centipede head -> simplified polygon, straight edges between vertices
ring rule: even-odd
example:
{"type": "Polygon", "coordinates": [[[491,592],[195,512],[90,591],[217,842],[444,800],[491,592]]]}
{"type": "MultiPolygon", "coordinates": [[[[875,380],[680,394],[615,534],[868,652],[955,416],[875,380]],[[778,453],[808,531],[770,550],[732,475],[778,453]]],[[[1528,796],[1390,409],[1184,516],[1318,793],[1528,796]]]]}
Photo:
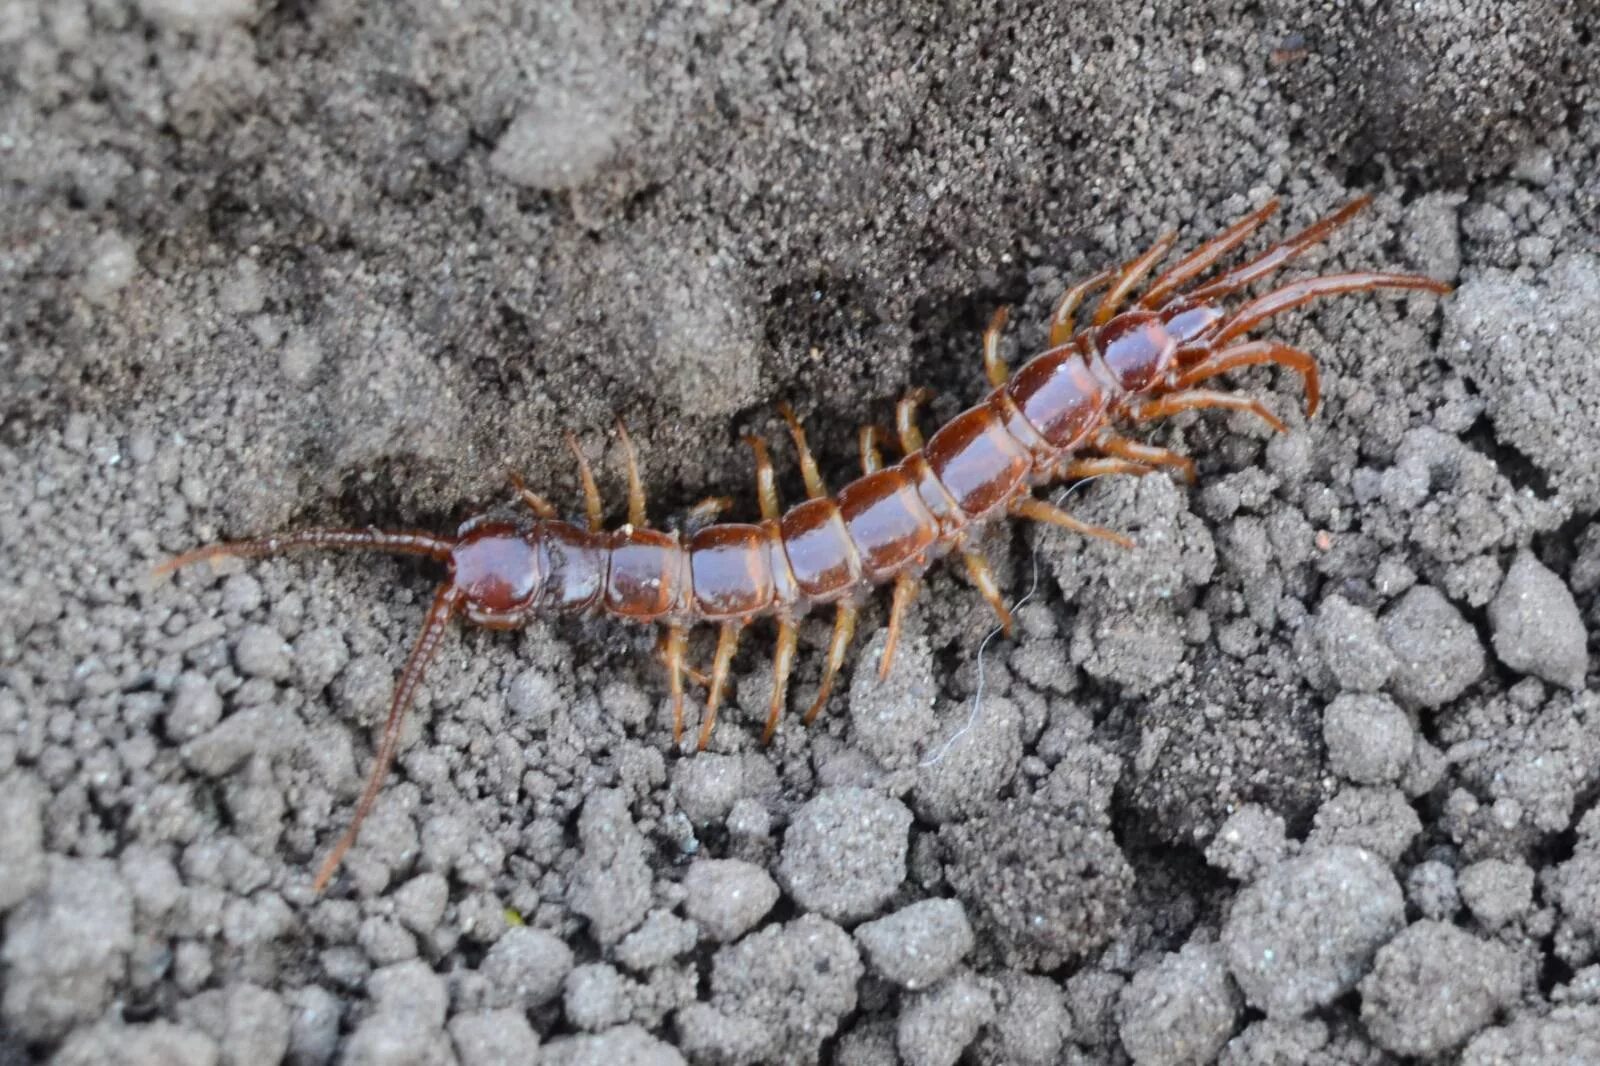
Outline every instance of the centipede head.
{"type": "Polygon", "coordinates": [[[549,572],[549,563],[536,535],[527,525],[479,516],[461,526],[449,556],[450,582],[461,597],[461,610],[471,622],[490,628],[508,629],[523,625],[536,612],[549,572]]]}
{"type": "Polygon", "coordinates": [[[1139,393],[1147,391],[1160,381],[1172,364],[1178,347],[1178,339],[1167,327],[1162,315],[1147,311],[1128,311],[1117,316],[1100,329],[1096,339],[1106,366],[1128,393],[1139,393]]]}

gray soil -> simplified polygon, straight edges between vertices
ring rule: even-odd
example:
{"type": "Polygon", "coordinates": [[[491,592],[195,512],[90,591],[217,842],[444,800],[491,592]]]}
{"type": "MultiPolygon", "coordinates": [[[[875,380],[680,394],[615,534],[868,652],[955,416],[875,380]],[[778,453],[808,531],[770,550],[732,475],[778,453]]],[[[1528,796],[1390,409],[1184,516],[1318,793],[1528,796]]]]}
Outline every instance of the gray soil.
{"type": "MultiPolygon", "coordinates": [[[[674,5],[220,0],[17,0],[0,16],[0,1063],[1125,1063],[1600,1062],[1600,380],[1600,15],[1579,0],[1404,3],[674,5]],[[676,751],[651,633],[596,620],[451,634],[406,727],[398,768],[337,882],[318,898],[308,877],[351,813],[387,695],[437,576],[413,561],[339,555],[198,568],[155,587],[152,564],[203,541],[314,524],[436,527],[507,504],[506,463],[569,511],[579,502],[563,431],[580,433],[619,522],[618,414],[639,442],[658,523],[717,493],[755,512],[744,431],[774,439],[787,499],[801,491],[775,405],[798,406],[833,486],[852,477],[854,432],[916,384],[935,387],[929,427],[980,395],[979,333],[996,305],[1014,306],[1008,352],[1025,357],[1061,288],[1179,228],[1191,243],[1278,194],[1280,235],[1362,192],[1374,207],[1297,270],[1419,270],[1457,285],[1453,296],[1351,296],[1282,318],[1271,333],[1318,355],[1326,406],[1306,420],[1292,374],[1236,374],[1292,425],[1281,438],[1242,415],[1183,416],[1144,434],[1199,460],[1199,483],[1105,477],[1074,492],[1069,507],[1136,540],[1134,549],[1006,524],[984,541],[1010,599],[1033,590],[1014,639],[983,642],[993,617],[951,566],[929,576],[888,683],[876,682],[884,604],[876,603],[827,716],[762,748],[772,630],[752,629],[709,753],[676,751]]],[[[792,707],[814,694],[828,628],[823,616],[805,625],[792,707]]]]}

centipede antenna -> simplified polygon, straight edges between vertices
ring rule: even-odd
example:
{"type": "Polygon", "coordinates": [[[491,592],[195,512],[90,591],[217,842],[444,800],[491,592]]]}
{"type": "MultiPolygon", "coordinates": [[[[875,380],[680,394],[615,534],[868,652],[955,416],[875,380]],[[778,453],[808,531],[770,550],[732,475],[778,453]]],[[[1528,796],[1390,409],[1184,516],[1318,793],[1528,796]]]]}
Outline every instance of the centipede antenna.
{"type": "Polygon", "coordinates": [[[262,558],[302,550],[365,550],[426,557],[439,561],[447,561],[456,541],[419,531],[387,531],[375,529],[326,528],[302,530],[259,538],[215,543],[191,550],[164,561],[153,568],[152,577],[158,579],[196,563],[225,557],[262,558]]]}
{"type": "Polygon", "coordinates": [[[1283,286],[1251,301],[1240,308],[1229,318],[1213,326],[1202,338],[1211,345],[1222,345],[1243,334],[1270,318],[1324,296],[1379,289],[1420,290],[1442,295],[1451,292],[1451,285],[1424,276],[1388,273],[1356,272],[1307,278],[1283,286]]]}
{"type": "Polygon", "coordinates": [[[392,766],[398,746],[400,727],[407,708],[463,596],[453,583],[445,582],[439,588],[428,611],[422,628],[405,664],[395,689],[373,764],[350,823],[322,864],[312,883],[313,892],[321,894],[356,840],[361,827],[377,798],[392,766]]]}
{"type": "Polygon", "coordinates": [[[1250,213],[1213,239],[1203,244],[1157,277],[1139,300],[1139,306],[1148,309],[1157,307],[1184,284],[1203,273],[1224,256],[1240,245],[1278,209],[1280,201],[1274,197],[1261,207],[1250,213]]]}
{"type": "Polygon", "coordinates": [[[1362,195],[1299,233],[1268,249],[1255,258],[1200,286],[1183,294],[1186,301],[1192,303],[1212,301],[1242,289],[1271,273],[1328,237],[1333,231],[1342,226],[1372,202],[1371,195],[1362,195]]]}

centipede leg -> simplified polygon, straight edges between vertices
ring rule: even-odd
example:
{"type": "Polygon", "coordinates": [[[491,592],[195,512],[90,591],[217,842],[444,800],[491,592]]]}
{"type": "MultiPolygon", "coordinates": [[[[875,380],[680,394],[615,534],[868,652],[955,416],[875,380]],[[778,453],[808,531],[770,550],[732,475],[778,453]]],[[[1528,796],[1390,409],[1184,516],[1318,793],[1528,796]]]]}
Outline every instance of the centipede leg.
{"type": "Polygon", "coordinates": [[[1290,346],[1268,341],[1256,341],[1232,347],[1216,353],[1191,367],[1174,381],[1175,388],[1186,389],[1201,381],[1241,367],[1264,364],[1275,364],[1299,373],[1303,379],[1307,417],[1314,415],[1320,403],[1320,385],[1316,360],[1311,354],[1290,346]]]}
{"type": "Polygon", "coordinates": [[[1424,276],[1386,273],[1356,272],[1303,279],[1283,286],[1253,300],[1242,307],[1229,318],[1214,326],[1203,338],[1210,345],[1221,346],[1242,335],[1268,319],[1323,296],[1381,289],[1422,290],[1442,295],[1452,291],[1449,285],[1424,276]]]}
{"type": "Polygon", "coordinates": [[[819,691],[812,705],[802,719],[804,725],[810,726],[827,702],[855,631],[859,610],[852,604],[841,602],[836,609],[835,623],[830,641],[827,659],[819,691]]]}
{"type": "Polygon", "coordinates": [[[624,423],[619,417],[616,422],[616,427],[624,453],[628,485],[628,524],[636,529],[644,529],[648,526],[646,514],[646,498],[638,466],[637,452],[624,423]]]}
{"type": "Polygon", "coordinates": [[[787,403],[781,403],[778,410],[787,424],[797,452],[800,467],[808,498],[815,499],[828,495],[826,486],[810,450],[804,428],[791,406],[787,403]]]}
{"type": "Polygon", "coordinates": [[[1218,408],[1248,412],[1256,415],[1278,432],[1287,433],[1287,426],[1257,399],[1214,390],[1197,390],[1167,394],[1144,403],[1130,412],[1134,419],[1142,422],[1162,418],[1187,410],[1218,408]]]}
{"type": "Polygon", "coordinates": [[[1371,202],[1371,196],[1364,194],[1286,240],[1271,247],[1253,259],[1183,294],[1186,303],[1195,304],[1214,301],[1246,287],[1276,270],[1323,240],[1336,229],[1347,222],[1371,202]]]}
{"type": "Polygon", "coordinates": [[[749,435],[744,437],[744,441],[752,450],[754,457],[758,498],[762,519],[767,520],[777,519],[781,513],[779,498],[776,490],[774,472],[769,453],[765,443],[760,437],[749,435]]]}
{"type": "Polygon", "coordinates": [[[1010,512],[1016,516],[1060,527],[1085,536],[1106,540],[1125,548],[1133,548],[1133,542],[1127,537],[1112,530],[1090,524],[1075,518],[1048,502],[1033,497],[1023,496],[1010,504],[1010,512]]]}
{"type": "Polygon", "coordinates": [[[721,514],[733,506],[733,498],[725,496],[709,497],[695,504],[687,513],[684,521],[685,531],[691,535],[706,526],[714,523],[721,514]]]}
{"type": "Polygon", "coordinates": [[[1092,319],[1094,326],[1103,325],[1114,317],[1126,298],[1155,265],[1169,253],[1177,240],[1177,232],[1171,231],[1161,236],[1149,250],[1126,265],[1097,303],[1092,319]]]}
{"type": "Polygon", "coordinates": [[[673,743],[676,748],[682,740],[684,712],[684,677],[686,670],[685,655],[687,634],[685,629],[675,626],[667,630],[661,645],[661,657],[668,671],[673,713],[673,743]]]}
{"type": "Polygon", "coordinates": [[[708,745],[723,696],[730,667],[737,645],[742,626],[735,622],[724,622],[720,630],[706,706],[697,743],[697,750],[703,751],[708,745]]]}
{"type": "Polygon", "coordinates": [[[1064,292],[1050,318],[1048,347],[1056,348],[1070,340],[1075,331],[1075,314],[1088,292],[1115,276],[1115,268],[1107,268],[1064,292]]]}
{"type": "Polygon", "coordinates": [[[519,498],[538,518],[551,521],[557,517],[557,511],[548,501],[530,489],[518,472],[507,465],[507,476],[519,498]]]}
{"type": "Polygon", "coordinates": [[[566,442],[577,460],[584,499],[588,527],[591,532],[599,532],[603,527],[602,507],[598,489],[592,471],[575,435],[568,431],[566,435],[566,442]]]}
{"type": "Polygon", "coordinates": [[[1261,207],[1250,213],[1217,236],[1199,247],[1154,279],[1139,301],[1139,306],[1149,309],[1159,307],[1173,293],[1190,280],[1208,269],[1224,256],[1240,245],[1278,209],[1280,200],[1273,198],[1261,207]]]}
{"type": "Polygon", "coordinates": [[[1155,472],[1155,468],[1136,462],[1114,458],[1095,457],[1093,458],[1068,460],[1056,469],[1056,480],[1079,480],[1103,476],[1121,475],[1144,476],[1155,472]]]}
{"type": "Polygon", "coordinates": [[[313,892],[319,894],[324,890],[357,838],[362,825],[373,807],[391,768],[399,745],[400,731],[404,716],[451,619],[461,604],[463,594],[452,584],[447,582],[438,589],[395,688],[373,763],[350,823],[326,858],[312,882],[313,892]]]}
{"type": "Polygon", "coordinates": [[[1005,603],[993,576],[992,570],[987,560],[981,553],[974,551],[965,551],[962,556],[968,575],[995,613],[1004,635],[1009,638],[1012,631],[1013,621],[1011,612],[1005,603]]]}
{"type": "Polygon", "coordinates": [[[1147,445],[1113,435],[1106,435],[1096,440],[1094,447],[1107,456],[1123,459],[1150,466],[1169,466],[1178,469],[1186,482],[1193,484],[1197,475],[1193,459],[1168,449],[1147,445]]]}
{"type": "Polygon", "coordinates": [[[997,308],[983,336],[983,359],[986,377],[991,386],[998,388],[1009,380],[1010,370],[1000,353],[1000,345],[1001,337],[1009,316],[1009,309],[1005,305],[997,308]]]}
{"type": "Polygon", "coordinates": [[[908,455],[922,449],[923,438],[917,422],[917,409],[934,396],[932,390],[918,387],[904,397],[898,402],[896,410],[896,429],[902,452],[908,455]]]}
{"type": "Polygon", "coordinates": [[[796,655],[798,643],[798,626],[790,619],[780,619],[774,658],[773,690],[768,717],[762,738],[763,745],[770,743],[779,722],[785,705],[789,677],[796,655]]]}
{"type": "Polygon", "coordinates": [[[858,443],[863,474],[871,474],[883,469],[883,460],[880,448],[882,437],[881,431],[878,426],[868,425],[861,428],[858,434],[858,443]]]}
{"type": "Polygon", "coordinates": [[[893,588],[887,636],[879,666],[879,680],[883,681],[889,677],[897,648],[905,614],[918,592],[920,583],[918,579],[905,572],[896,577],[893,588]]]}

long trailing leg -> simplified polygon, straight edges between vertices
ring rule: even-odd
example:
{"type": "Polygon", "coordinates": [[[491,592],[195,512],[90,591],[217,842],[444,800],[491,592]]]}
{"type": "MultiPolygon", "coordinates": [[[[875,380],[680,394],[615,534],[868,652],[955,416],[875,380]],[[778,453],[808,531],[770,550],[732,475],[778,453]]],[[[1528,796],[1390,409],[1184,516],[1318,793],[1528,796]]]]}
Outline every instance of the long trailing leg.
{"type": "Polygon", "coordinates": [[[312,883],[313,891],[319,894],[325,889],[346,854],[356,841],[360,829],[376,800],[395,759],[404,714],[461,600],[461,594],[453,584],[446,582],[437,591],[418,637],[410,653],[395,689],[373,764],[350,823],[324,861],[312,883]]]}
{"type": "Polygon", "coordinates": [[[743,623],[729,621],[721,624],[706,706],[697,743],[697,750],[704,751],[709,742],[724,692],[729,671],[743,623]]]}
{"type": "Polygon", "coordinates": [[[1022,496],[1012,503],[1009,509],[1012,514],[1027,519],[1057,526],[1085,536],[1106,540],[1125,548],[1133,548],[1133,542],[1127,537],[1112,530],[1090,524],[1075,518],[1049,502],[1029,496],[1022,496]]]}
{"type": "Polygon", "coordinates": [[[987,379],[991,386],[997,388],[1005,384],[1009,380],[1010,370],[1000,353],[1000,341],[1009,316],[1009,308],[1001,305],[994,313],[989,324],[984,333],[982,345],[984,366],[987,379]]]}
{"type": "Polygon", "coordinates": [[[1130,409],[1131,416],[1137,421],[1149,421],[1169,416],[1187,410],[1218,408],[1248,412],[1256,415],[1278,432],[1287,433],[1287,426],[1257,399],[1214,390],[1195,389],[1168,394],[1142,403],[1130,409]]]}
{"type": "Polygon", "coordinates": [[[1279,200],[1274,198],[1247,215],[1209,241],[1200,246],[1156,277],[1139,300],[1139,306],[1148,309],[1157,308],[1186,283],[1201,274],[1242,243],[1279,208],[1279,200]]]}
{"type": "Polygon", "coordinates": [[[203,546],[165,560],[153,569],[152,577],[159,578],[199,562],[228,557],[260,558],[304,550],[367,550],[426,557],[442,562],[448,561],[456,542],[453,538],[442,538],[422,531],[386,531],[371,529],[326,528],[302,530],[258,538],[223,542],[203,546]]]}
{"type": "Polygon", "coordinates": [[[1265,320],[1323,296],[1381,289],[1421,290],[1443,295],[1452,291],[1448,284],[1424,276],[1389,273],[1356,272],[1308,278],[1287,284],[1251,301],[1202,336],[1207,343],[1214,346],[1223,345],[1247,332],[1265,320]]]}
{"type": "Polygon", "coordinates": [[[1161,236],[1149,250],[1123,267],[1116,279],[1098,301],[1091,320],[1095,326],[1101,326],[1114,317],[1126,298],[1155,265],[1168,254],[1176,242],[1178,233],[1171,231],[1161,236]]]}
{"type": "Polygon", "coordinates": [[[856,606],[848,602],[841,602],[836,609],[835,622],[830,642],[822,680],[818,693],[812,705],[802,719],[804,725],[810,726],[827,702],[855,630],[859,612],[856,606]]]}
{"type": "Polygon", "coordinates": [[[1175,389],[1188,389],[1199,382],[1241,367],[1264,364],[1276,364],[1300,374],[1304,383],[1307,417],[1314,415],[1320,404],[1320,386],[1316,360],[1311,354],[1291,346],[1269,341],[1254,341],[1222,350],[1195,364],[1178,376],[1173,383],[1175,389]]]}
{"type": "Polygon", "coordinates": [[[580,480],[584,496],[588,527],[591,532],[599,532],[603,527],[602,505],[597,485],[590,466],[575,435],[569,432],[564,435],[569,448],[573,453],[579,466],[580,480]]]}

